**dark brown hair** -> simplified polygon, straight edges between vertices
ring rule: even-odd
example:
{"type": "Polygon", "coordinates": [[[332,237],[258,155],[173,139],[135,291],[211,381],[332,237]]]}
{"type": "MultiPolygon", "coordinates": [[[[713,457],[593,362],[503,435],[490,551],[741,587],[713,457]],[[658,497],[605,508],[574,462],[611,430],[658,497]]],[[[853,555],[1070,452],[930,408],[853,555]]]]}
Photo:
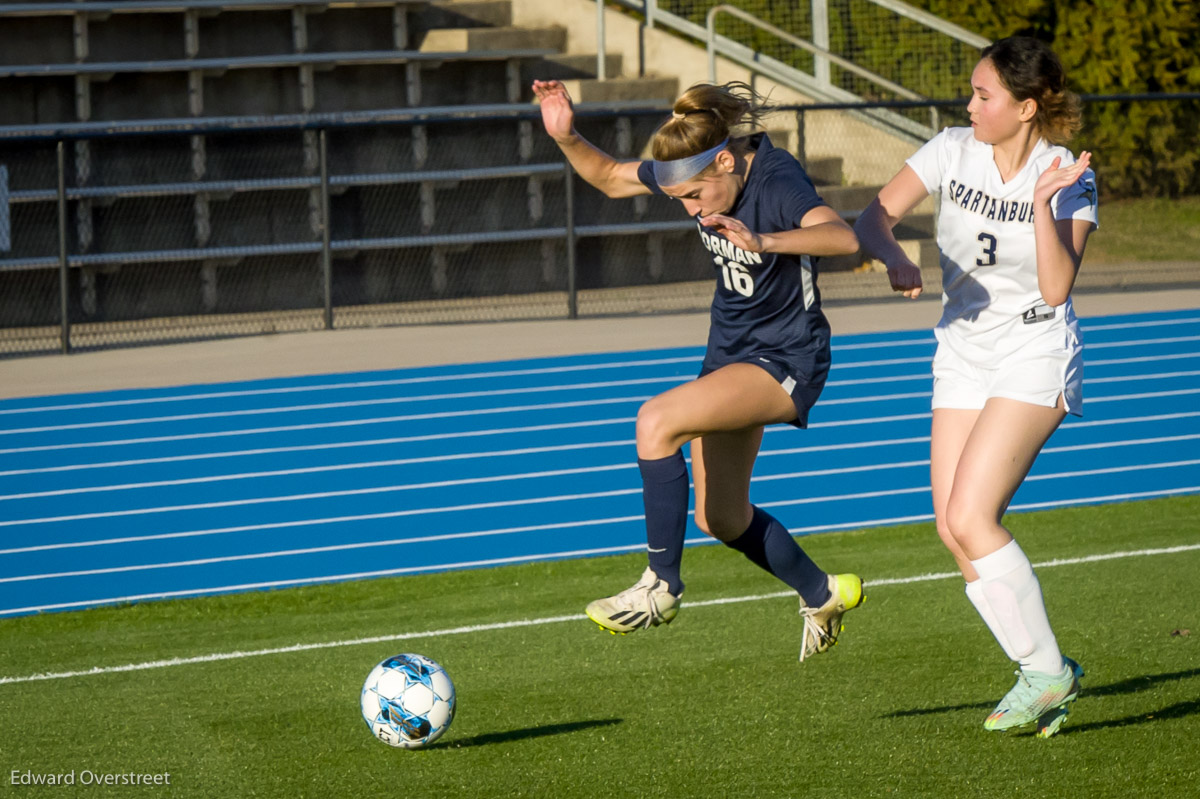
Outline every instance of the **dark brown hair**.
{"type": "Polygon", "coordinates": [[[981,58],[990,60],[996,70],[1003,85],[1018,102],[1030,99],[1035,101],[1037,108],[1034,119],[1034,127],[1040,135],[1052,143],[1065,144],[1081,126],[1081,110],[1079,98],[1066,89],[1066,74],[1059,58],[1044,42],[1030,37],[1014,36],[999,40],[983,49],[981,58]]]}
{"type": "MultiPolygon", "coordinates": [[[[653,159],[665,161],[687,157],[702,152],[718,145],[740,126],[759,127],[762,119],[771,109],[763,98],[748,85],[741,82],[732,82],[720,85],[702,83],[692,86],[675,101],[672,116],[655,132],[651,145],[653,159]]],[[[731,140],[731,149],[736,151],[744,145],[744,139],[731,140]]]]}

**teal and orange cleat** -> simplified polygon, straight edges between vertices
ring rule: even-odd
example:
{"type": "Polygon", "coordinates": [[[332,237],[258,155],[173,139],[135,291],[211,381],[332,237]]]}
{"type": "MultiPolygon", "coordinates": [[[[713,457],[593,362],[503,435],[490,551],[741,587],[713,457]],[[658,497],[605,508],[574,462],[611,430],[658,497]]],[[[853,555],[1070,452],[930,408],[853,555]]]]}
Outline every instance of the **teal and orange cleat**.
{"type": "Polygon", "coordinates": [[[984,729],[991,731],[1001,731],[1037,722],[1037,737],[1048,738],[1057,733],[1069,711],[1069,705],[1077,699],[1080,689],[1080,678],[1085,674],[1079,664],[1069,658],[1064,658],[1064,666],[1061,672],[1054,674],[1020,670],[1016,672],[1018,678],[1016,684],[1002,700],[984,722],[984,729]]]}

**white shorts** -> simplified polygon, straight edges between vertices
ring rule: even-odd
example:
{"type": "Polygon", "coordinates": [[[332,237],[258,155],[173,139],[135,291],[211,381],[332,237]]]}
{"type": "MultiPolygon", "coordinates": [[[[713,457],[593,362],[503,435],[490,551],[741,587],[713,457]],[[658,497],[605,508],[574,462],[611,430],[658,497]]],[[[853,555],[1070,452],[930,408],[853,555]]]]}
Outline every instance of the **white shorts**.
{"type": "Polygon", "coordinates": [[[1018,351],[984,368],[960,356],[944,342],[940,342],[933,361],[933,408],[982,409],[989,398],[996,397],[1012,399],[1040,406],[1057,407],[1061,396],[1067,412],[1082,417],[1082,379],[1083,371],[1082,348],[1078,343],[1071,347],[1039,352],[1018,351]]]}

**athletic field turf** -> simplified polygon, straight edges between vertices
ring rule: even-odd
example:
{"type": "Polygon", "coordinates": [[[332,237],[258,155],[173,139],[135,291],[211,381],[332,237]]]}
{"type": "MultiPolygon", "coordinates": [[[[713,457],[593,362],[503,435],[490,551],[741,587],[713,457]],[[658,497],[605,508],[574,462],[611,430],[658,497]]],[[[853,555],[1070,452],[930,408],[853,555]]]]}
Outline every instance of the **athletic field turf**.
{"type": "Polygon", "coordinates": [[[580,613],[586,601],[634,580],[645,562],[641,554],[520,565],[5,619],[0,668],[5,741],[0,759],[5,785],[30,773],[170,773],[170,787],[12,788],[11,796],[130,796],[713,797],[1191,797],[1200,778],[1200,497],[1187,497],[1019,514],[1009,520],[1036,564],[1060,642],[1086,668],[1085,691],[1058,737],[1040,741],[1026,732],[985,733],[980,723],[1011,683],[1010,666],[973,613],[929,523],[805,538],[812,554],[829,569],[861,571],[869,580],[867,604],[849,615],[838,647],[801,665],[796,662],[800,628],[795,599],[777,594],[777,583],[725,548],[701,547],[687,551],[685,605],[673,625],[619,638],[601,632],[580,613]],[[458,715],[446,736],[427,751],[392,750],[371,737],[357,710],[361,681],[376,662],[401,650],[421,652],[441,661],[457,683],[458,715]]]}

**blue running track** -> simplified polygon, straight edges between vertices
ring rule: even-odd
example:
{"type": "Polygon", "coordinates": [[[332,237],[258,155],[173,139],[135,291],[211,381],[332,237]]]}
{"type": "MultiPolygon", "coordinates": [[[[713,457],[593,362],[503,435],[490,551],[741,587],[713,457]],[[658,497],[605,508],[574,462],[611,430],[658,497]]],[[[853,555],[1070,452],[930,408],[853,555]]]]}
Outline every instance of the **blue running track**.
{"type": "MultiPolygon", "coordinates": [[[[696,375],[701,347],[0,401],[0,617],[96,605],[634,551],[645,546],[633,436],[636,408],[647,398],[696,375]]],[[[835,337],[833,373],[806,432],[783,426],[768,427],[751,495],[797,534],[929,520],[928,441],[932,333],[923,331],[835,337]]],[[[1013,511],[1200,493],[1200,310],[1085,319],[1085,419],[1070,418],[1052,439],[1013,502],[1013,511]]],[[[705,540],[694,528],[688,542],[705,540]]]]}

